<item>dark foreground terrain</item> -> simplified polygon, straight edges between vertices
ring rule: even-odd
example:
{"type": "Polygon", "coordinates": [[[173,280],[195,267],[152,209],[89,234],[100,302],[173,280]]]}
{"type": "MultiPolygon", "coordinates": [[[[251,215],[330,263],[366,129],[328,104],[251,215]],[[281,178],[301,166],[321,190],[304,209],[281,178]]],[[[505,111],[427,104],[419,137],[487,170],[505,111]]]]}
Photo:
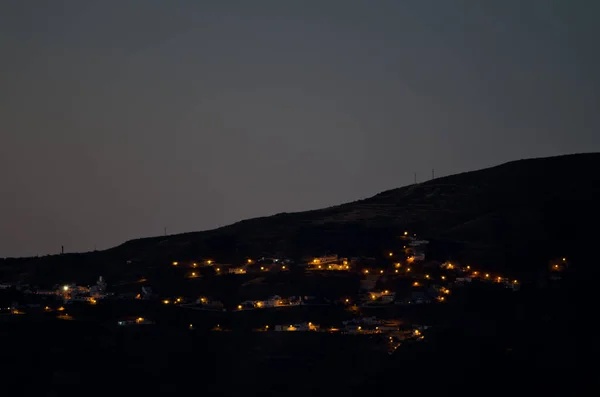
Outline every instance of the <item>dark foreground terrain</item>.
{"type": "Polygon", "coordinates": [[[492,293],[469,289],[457,295],[438,325],[426,333],[425,341],[403,345],[391,356],[381,349],[375,336],[357,336],[321,333],[265,332],[191,330],[166,324],[131,327],[121,327],[90,321],[65,321],[26,316],[4,316],[0,325],[3,366],[1,379],[12,395],[159,395],[256,396],[273,395],[302,396],[363,395],[417,393],[424,396],[459,392],[463,395],[513,395],[525,392],[551,394],[566,392],[570,395],[595,395],[599,384],[593,371],[598,342],[593,341],[590,325],[579,315],[587,303],[574,300],[574,280],[564,280],[544,288],[525,288],[508,300],[492,293]]]}

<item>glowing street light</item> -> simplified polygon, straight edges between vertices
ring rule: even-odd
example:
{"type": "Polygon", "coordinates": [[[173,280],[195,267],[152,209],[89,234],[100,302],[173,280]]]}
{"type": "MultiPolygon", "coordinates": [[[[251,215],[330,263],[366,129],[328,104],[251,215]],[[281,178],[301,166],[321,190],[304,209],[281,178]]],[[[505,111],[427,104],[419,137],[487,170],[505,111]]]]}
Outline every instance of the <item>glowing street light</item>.
{"type": "Polygon", "coordinates": [[[179,264],[177,263],[179,262],[176,261],[172,262],[173,267],[174,266],[177,266],[179,264]]]}
{"type": "Polygon", "coordinates": [[[63,291],[65,292],[69,291],[69,287],[68,285],[64,285],[63,287],[63,291]]]}

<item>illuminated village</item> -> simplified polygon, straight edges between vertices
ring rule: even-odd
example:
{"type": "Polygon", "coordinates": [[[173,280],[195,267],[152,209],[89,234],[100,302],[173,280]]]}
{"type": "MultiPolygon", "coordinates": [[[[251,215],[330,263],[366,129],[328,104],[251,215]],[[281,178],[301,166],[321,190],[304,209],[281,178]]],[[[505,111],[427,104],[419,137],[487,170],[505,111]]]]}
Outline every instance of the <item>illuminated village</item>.
{"type": "MultiPolygon", "coordinates": [[[[381,258],[367,258],[343,257],[333,254],[312,257],[298,263],[286,258],[247,258],[241,263],[232,264],[220,263],[217,259],[177,260],[163,264],[163,270],[176,278],[170,289],[159,287],[155,292],[152,278],[143,276],[130,282],[111,285],[100,275],[92,286],[68,282],[46,289],[20,284],[0,284],[0,289],[18,289],[29,303],[15,302],[1,309],[4,314],[21,315],[41,313],[65,320],[88,318],[96,307],[109,306],[115,315],[106,320],[118,327],[164,324],[167,313],[178,313],[177,326],[193,331],[304,332],[337,334],[358,337],[362,335],[376,336],[384,340],[387,352],[391,355],[401,344],[425,340],[431,326],[425,318],[419,319],[421,312],[431,312],[452,303],[455,293],[475,284],[509,292],[518,292],[522,284],[516,279],[478,269],[470,265],[451,262],[425,261],[428,242],[406,233],[400,237],[401,249],[382,253],[381,258]],[[209,286],[235,285],[236,292],[223,297],[211,292],[209,286]],[[338,285],[343,285],[343,292],[335,296],[331,290],[338,285]],[[171,293],[180,288],[181,293],[171,293]]],[[[557,278],[569,266],[565,257],[550,264],[550,277],[557,278]]]]}

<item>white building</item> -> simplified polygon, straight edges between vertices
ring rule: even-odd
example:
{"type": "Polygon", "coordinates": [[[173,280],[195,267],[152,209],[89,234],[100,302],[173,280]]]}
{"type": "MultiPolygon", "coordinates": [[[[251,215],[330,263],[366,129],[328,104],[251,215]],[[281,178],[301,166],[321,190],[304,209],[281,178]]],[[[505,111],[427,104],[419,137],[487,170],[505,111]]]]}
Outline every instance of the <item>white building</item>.
{"type": "Polygon", "coordinates": [[[315,265],[325,265],[331,263],[338,262],[339,260],[338,255],[330,255],[326,256],[316,257],[310,262],[310,264],[315,265]]]}
{"type": "Polygon", "coordinates": [[[369,301],[371,302],[386,303],[392,303],[395,299],[395,294],[396,293],[385,290],[387,291],[371,292],[370,291],[369,297],[369,301]]]}

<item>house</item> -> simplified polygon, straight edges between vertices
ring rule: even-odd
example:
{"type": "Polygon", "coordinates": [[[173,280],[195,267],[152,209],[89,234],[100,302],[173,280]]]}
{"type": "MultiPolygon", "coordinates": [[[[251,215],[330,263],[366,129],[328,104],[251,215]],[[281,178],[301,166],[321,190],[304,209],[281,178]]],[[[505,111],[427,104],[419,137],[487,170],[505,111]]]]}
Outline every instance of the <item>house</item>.
{"type": "Polygon", "coordinates": [[[382,304],[393,303],[395,299],[396,294],[387,290],[377,292],[371,291],[368,296],[367,300],[367,304],[382,304]]]}
{"type": "Polygon", "coordinates": [[[414,261],[424,261],[425,259],[425,254],[422,252],[415,252],[413,256],[414,261]]]}
{"type": "Polygon", "coordinates": [[[149,320],[142,317],[140,317],[133,319],[129,319],[119,320],[117,323],[118,326],[122,326],[141,325],[150,325],[155,324],[154,322],[149,320]]]}
{"type": "Polygon", "coordinates": [[[313,268],[320,269],[324,269],[326,268],[322,266],[324,265],[332,264],[334,263],[338,263],[339,261],[338,255],[328,255],[326,256],[316,257],[312,259],[309,263],[309,264],[313,268]]]}
{"type": "Polygon", "coordinates": [[[304,323],[285,325],[276,325],[275,327],[275,331],[298,331],[302,332],[313,331],[317,331],[319,330],[319,326],[311,323],[312,322],[302,322],[304,323]]]}
{"type": "Polygon", "coordinates": [[[472,278],[470,277],[457,277],[454,282],[455,284],[460,286],[471,282],[472,280],[472,278]]]}
{"type": "Polygon", "coordinates": [[[442,263],[440,267],[443,269],[449,270],[453,270],[457,269],[457,265],[447,261],[447,262],[442,263]]]}

